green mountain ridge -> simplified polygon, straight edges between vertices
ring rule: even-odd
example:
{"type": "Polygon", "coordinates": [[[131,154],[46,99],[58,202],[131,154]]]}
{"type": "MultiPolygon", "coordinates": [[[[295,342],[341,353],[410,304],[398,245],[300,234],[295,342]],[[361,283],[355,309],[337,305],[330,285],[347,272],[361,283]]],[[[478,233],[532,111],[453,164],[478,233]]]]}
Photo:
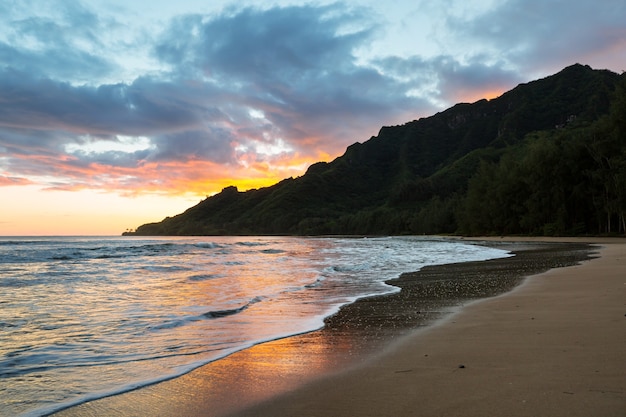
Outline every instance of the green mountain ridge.
{"type": "Polygon", "coordinates": [[[626,232],[624,216],[626,209],[626,128],[626,76],[577,64],[549,77],[519,85],[495,99],[459,104],[439,113],[398,126],[387,126],[367,141],[349,146],[343,155],[330,162],[314,163],[302,177],[286,179],[270,187],[240,192],[234,187],[228,187],[178,215],[140,226],[132,235],[297,235],[349,234],[364,235],[455,233],[470,234],[597,234],[626,232]]]}

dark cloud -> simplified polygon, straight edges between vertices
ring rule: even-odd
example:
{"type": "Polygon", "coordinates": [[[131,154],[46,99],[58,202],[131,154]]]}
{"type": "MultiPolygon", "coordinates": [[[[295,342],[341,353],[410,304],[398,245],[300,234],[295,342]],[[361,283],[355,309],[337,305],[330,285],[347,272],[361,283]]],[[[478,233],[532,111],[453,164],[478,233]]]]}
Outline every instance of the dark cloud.
{"type": "MultiPolygon", "coordinates": [[[[30,128],[15,128],[7,126],[0,126],[0,158],[35,155],[58,155],[62,150],[64,144],[67,143],[67,137],[59,132],[37,130],[30,128]]],[[[0,110],[4,108],[0,105],[0,110]]]]}
{"type": "Polygon", "coordinates": [[[217,82],[238,78],[255,85],[272,86],[277,82],[282,85],[301,80],[324,71],[349,71],[352,67],[354,49],[360,46],[374,35],[371,25],[362,15],[336,4],[322,7],[307,6],[276,8],[265,10],[251,8],[230,10],[220,15],[208,18],[198,15],[189,15],[176,19],[155,51],[159,57],[177,65],[182,64],[195,66],[217,82]]]}
{"type": "Polygon", "coordinates": [[[200,108],[184,98],[185,87],[142,78],[129,85],[124,84],[102,85],[98,87],[78,86],[43,78],[35,78],[26,73],[13,70],[0,71],[0,92],[4,105],[0,106],[0,127],[31,129],[46,131],[60,130],[78,135],[85,134],[93,134],[148,135],[180,129],[197,124],[200,115],[207,115],[207,109],[200,108]]]}
{"type": "Polygon", "coordinates": [[[189,131],[168,135],[160,135],[153,138],[152,142],[155,146],[154,150],[146,155],[145,159],[151,161],[168,161],[209,160],[214,162],[226,164],[235,162],[233,158],[234,152],[232,145],[236,140],[233,136],[231,131],[221,128],[212,127],[203,130],[189,131]]]}
{"type": "Polygon", "coordinates": [[[335,4],[321,7],[308,6],[276,8],[265,10],[249,8],[238,10],[230,10],[220,15],[210,17],[189,15],[177,19],[168,30],[155,50],[158,57],[170,63],[178,76],[200,75],[213,84],[228,91],[243,105],[263,111],[266,118],[296,148],[314,136],[334,136],[341,147],[364,138],[355,136],[356,129],[352,130],[351,137],[345,137],[346,127],[360,125],[362,132],[364,121],[374,129],[392,117],[418,112],[428,106],[428,102],[406,95],[406,86],[370,68],[357,64],[356,51],[371,41],[377,29],[374,23],[366,19],[362,13],[335,4]]]}

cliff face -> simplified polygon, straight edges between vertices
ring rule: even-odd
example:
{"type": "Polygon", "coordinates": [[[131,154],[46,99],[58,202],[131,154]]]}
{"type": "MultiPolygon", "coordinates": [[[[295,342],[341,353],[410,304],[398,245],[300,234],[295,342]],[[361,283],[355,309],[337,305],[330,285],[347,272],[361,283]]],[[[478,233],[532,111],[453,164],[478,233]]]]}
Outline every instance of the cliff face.
{"type": "MultiPolygon", "coordinates": [[[[503,158],[528,156],[533,141],[559,137],[583,151],[591,145],[579,138],[604,125],[624,92],[617,87],[625,78],[609,71],[600,71],[576,64],[550,77],[521,85],[493,100],[481,100],[472,104],[458,104],[440,113],[398,126],[383,127],[377,135],[364,142],[350,145],[344,154],[331,162],[313,164],[302,177],[284,180],[270,187],[243,192],[231,187],[178,215],[159,222],[140,226],[134,234],[142,235],[280,234],[358,234],[447,233],[470,227],[467,220],[468,194],[472,192],[471,181],[490,165],[498,166],[503,158]]],[[[592,159],[589,155],[576,156],[580,169],[594,169],[592,159]]],[[[518,229],[509,232],[537,232],[523,229],[517,220],[518,229]]],[[[585,224],[585,229],[599,229],[599,225],[585,224]]],[[[623,140],[616,152],[623,153],[623,140]]],[[[588,187],[594,187],[590,176],[588,187]]],[[[496,233],[502,230],[482,230],[496,233]]],[[[599,208],[587,207],[588,212],[599,208]]],[[[584,230],[593,234],[598,230],[584,230]]]]}

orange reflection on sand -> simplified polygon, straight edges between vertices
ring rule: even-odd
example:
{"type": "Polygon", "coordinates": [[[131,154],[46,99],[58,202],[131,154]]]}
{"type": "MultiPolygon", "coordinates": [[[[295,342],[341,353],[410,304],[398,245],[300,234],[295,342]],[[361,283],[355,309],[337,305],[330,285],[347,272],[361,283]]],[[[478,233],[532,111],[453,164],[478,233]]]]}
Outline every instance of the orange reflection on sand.
{"type": "Polygon", "coordinates": [[[318,331],[312,333],[261,344],[231,356],[233,366],[237,367],[240,372],[255,380],[263,378],[273,374],[277,377],[283,378],[292,375],[299,377],[303,375],[327,372],[346,360],[357,348],[353,340],[343,337],[334,337],[327,331],[318,331]]]}
{"type": "Polygon", "coordinates": [[[219,415],[245,407],[296,387],[321,375],[337,370],[343,369],[352,361],[357,359],[353,356],[359,348],[359,341],[345,337],[335,337],[330,330],[326,329],[321,331],[261,344],[205,366],[180,378],[149,389],[175,391],[176,395],[169,397],[180,399],[162,406],[172,408],[163,415],[173,415],[199,409],[204,410],[202,415],[219,415]],[[185,398],[190,392],[202,394],[202,398],[185,398]]]}

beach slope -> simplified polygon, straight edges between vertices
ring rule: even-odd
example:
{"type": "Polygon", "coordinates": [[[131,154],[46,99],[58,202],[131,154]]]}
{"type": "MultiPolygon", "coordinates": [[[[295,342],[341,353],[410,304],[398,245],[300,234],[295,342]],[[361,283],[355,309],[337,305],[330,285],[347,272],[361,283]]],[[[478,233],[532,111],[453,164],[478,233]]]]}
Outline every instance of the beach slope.
{"type": "Polygon", "coordinates": [[[572,267],[554,269],[528,279],[511,293],[475,302],[438,325],[418,331],[363,366],[319,380],[238,413],[237,416],[471,416],[624,416],[626,412],[626,244],[619,243],[602,246],[600,257],[572,267]]]}

